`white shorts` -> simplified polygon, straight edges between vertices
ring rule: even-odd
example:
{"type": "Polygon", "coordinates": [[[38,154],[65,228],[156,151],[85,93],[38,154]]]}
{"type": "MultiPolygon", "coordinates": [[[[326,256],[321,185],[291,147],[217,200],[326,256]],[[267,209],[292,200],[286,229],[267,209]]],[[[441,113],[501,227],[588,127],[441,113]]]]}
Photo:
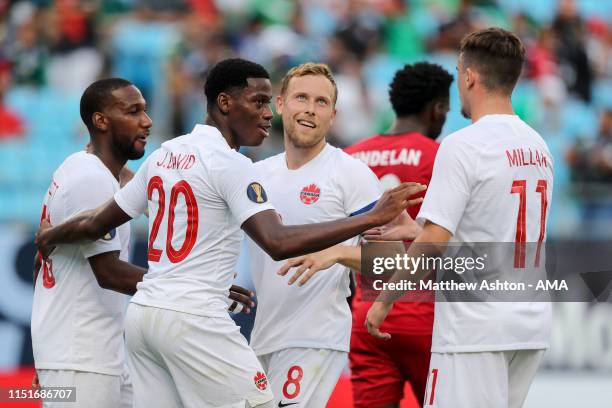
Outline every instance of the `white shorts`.
{"type": "Polygon", "coordinates": [[[116,376],[97,373],[68,370],[56,370],[38,369],[37,371],[39,382],[42,387],[76,387],[76,402],[52,402],[44,401],[42,405],[45,408],[112,408],[116,407],[127,408],[131,408],[133,395],[132,390],[132,385],[129,374],[126,366],[121,376],[116,376]]]}
{"type": "Polygon", "coordinates": [[[247,401],[251,407],[260,405],[273,399],[266,375],[254,353],[240,332],[238,327],[230,317],[212,318],[130,303],[126,317],[126,339],[131,373],[134,386],[134,407],[139,408],[198,407],[244,408],[247,401]]]}
{"type": "Polygon", "coordinates": [[[269,377],[275,399],[274,406],[282,407],[291,405],[292,408],[325,408],[328,400],[335,387],[340,376],[348,361],[348,352],[325,349],[301,348],[290,348],[259,356],[261,362],[269,377]]]}
{"type": "Polygon", "coordinates": [[[424,407],[449,408],[517,408],[522,407],[545,350],[509,350],[511,351],[458,353],[432,353],[424,403],[424,407]]]}

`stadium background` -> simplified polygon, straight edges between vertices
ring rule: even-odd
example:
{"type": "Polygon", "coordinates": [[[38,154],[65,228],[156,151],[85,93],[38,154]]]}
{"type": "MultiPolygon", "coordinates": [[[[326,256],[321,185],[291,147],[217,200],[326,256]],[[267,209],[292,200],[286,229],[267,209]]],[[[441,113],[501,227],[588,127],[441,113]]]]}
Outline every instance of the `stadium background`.
{"type": "MultiPolygon", "coordinates": [[[[154,124],[147,151],[151,152],[165,140],[188,131],[204,117],[203,79],[214,62],[236,54],[260,62],[270,70],[275,85],[290,66],[310,60],[327,62],[333,69],[339,88],[338,115],[330,141],[342,147],[386,128],[393,118],[387,98],[387,87],[396,69],[409,62],[424,60],[439,63],[454,74],[457,45],[463,34],[480,27],[495,25],[513,30],[526,43],[528,60],[513,99],[517,113],[545,137],[555,160],[554,198],[548,227],[550,240],[612,242],[612,2],[605,0],[248,0],[115,0],[104,1],[52,0],[20,1],[0,0],[0,386],[30,383],[32,357],[30,333],[32,241],[39,217],[41,200],[54,170],[68,154],[83,148],[89,139],[79,117],[78,100],[86,85],[100,76],[119,76],[131,80],[144,92],[154,124]]],[[[556,304],[552,347],[528,397],[527,407],[612,407],[612,306],[608,303],[593,304],[556,304]]],[[[273,135],[260,147],[244,151],[256,161],[282,149],[282,129],[276,119],[273,135]]],[[[442,136],[469,124],[460,116],[456,84],[451,85],[451,108],[442,136]]],[[[135,222],[133,251],[136,262],[145,262],[146,220],[135,222]]],[[[330,406],[350,407],[349,381],[343,380],[330,406]]],[[[239,262],[239,282],[250,286],[245,254],[239,262]]],[[[248,335],[250,319],[241,317],[243,328],[248,335]]]]}

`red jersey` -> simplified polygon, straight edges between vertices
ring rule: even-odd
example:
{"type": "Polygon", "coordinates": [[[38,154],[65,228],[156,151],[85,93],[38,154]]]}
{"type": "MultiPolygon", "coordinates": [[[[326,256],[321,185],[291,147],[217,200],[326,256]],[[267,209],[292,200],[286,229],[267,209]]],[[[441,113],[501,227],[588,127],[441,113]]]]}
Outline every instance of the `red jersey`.
{"type": "MultiPolygon", "coordinates": [[[[377,135],[362,141],[345,149],[347,153],[365,162],[377,176],[386,188],[394,187],[402,182],[418,182],[428,186],[432,175],[435,156],[439,146],[438,142],[418,133],[405,133],[396,135],[377,135]]],[[[432,330],[434,313],[434,302],[405,302],[397,301],[380,329],[384,332],[410,334],[431,334],[432,330]]],[[[353,301],[353,331],[367,331],[364,325],[366,315],[372,303],[361,300],[360,277],[358,274],[355,295],[353,301]]],[[[421,204],[408,208],[408,212],[414,220],[420,209],[421,204]]]]}

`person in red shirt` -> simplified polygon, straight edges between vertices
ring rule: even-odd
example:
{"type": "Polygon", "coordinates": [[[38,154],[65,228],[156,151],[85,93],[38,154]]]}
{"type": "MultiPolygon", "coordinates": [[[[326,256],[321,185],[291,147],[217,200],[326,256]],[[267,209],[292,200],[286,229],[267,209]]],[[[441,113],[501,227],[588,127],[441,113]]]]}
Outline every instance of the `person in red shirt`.
{"type": "Polygon", "coordinates": [[[0,141],[23,136],[25,132],[24,124],[22,118],[8,108],[4,102],[4,98],[11,86],[12,78],[12,74],[11,72],[12,66],[10,61],[0,56],[0,141]]]}
{"type": "MultiPolygon", "coordinates": [[[[406,66],[396,72],[389,90],[390,101],[397,118],[387,133],[371,137],[345,149],[346,152],[364,161],[378,177],[386,190],[406,181],[417,182],[428,185],[431,178],[435,156],[439,145],[435,140],[441,133],[449,108],[449,89],[453,76],[438,65],[422,62],[406,66]]],[[[353,319],[350,352],[349,356],[355,408],[396,408],[402,399],[405,381],[410,383],[418,403],[423,402],[429,365],[434,308],[433,297],[431,302],[397,302],[380,329],[393,335],[389,341],[379,340],[369,335],[364,325],[365,318],[372,302],[362,300],[359,274],[353,301],[353,319]]],[[[420,203],[407,209],[410,216],[415,219],[420,208],[420,203]]]]}

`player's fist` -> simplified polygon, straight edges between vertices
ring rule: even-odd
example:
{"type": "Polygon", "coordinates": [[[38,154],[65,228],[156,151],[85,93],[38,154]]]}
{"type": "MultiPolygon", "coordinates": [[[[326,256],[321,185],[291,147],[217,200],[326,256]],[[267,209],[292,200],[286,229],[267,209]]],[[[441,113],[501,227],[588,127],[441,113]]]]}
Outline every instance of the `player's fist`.
{"type": "Polygon", "coordinates": [[[423,202],[423,197],[411,199],[411,197],[426,190],[427,186],[419,183],[410,182],[408,183],[403,183],[392,189],[385,192],[378,201],[375,207],[368,213],[372,218],[373,224],[377,226],[389,223],[393,220],[403,211],[408,207],[423,202]]]}

